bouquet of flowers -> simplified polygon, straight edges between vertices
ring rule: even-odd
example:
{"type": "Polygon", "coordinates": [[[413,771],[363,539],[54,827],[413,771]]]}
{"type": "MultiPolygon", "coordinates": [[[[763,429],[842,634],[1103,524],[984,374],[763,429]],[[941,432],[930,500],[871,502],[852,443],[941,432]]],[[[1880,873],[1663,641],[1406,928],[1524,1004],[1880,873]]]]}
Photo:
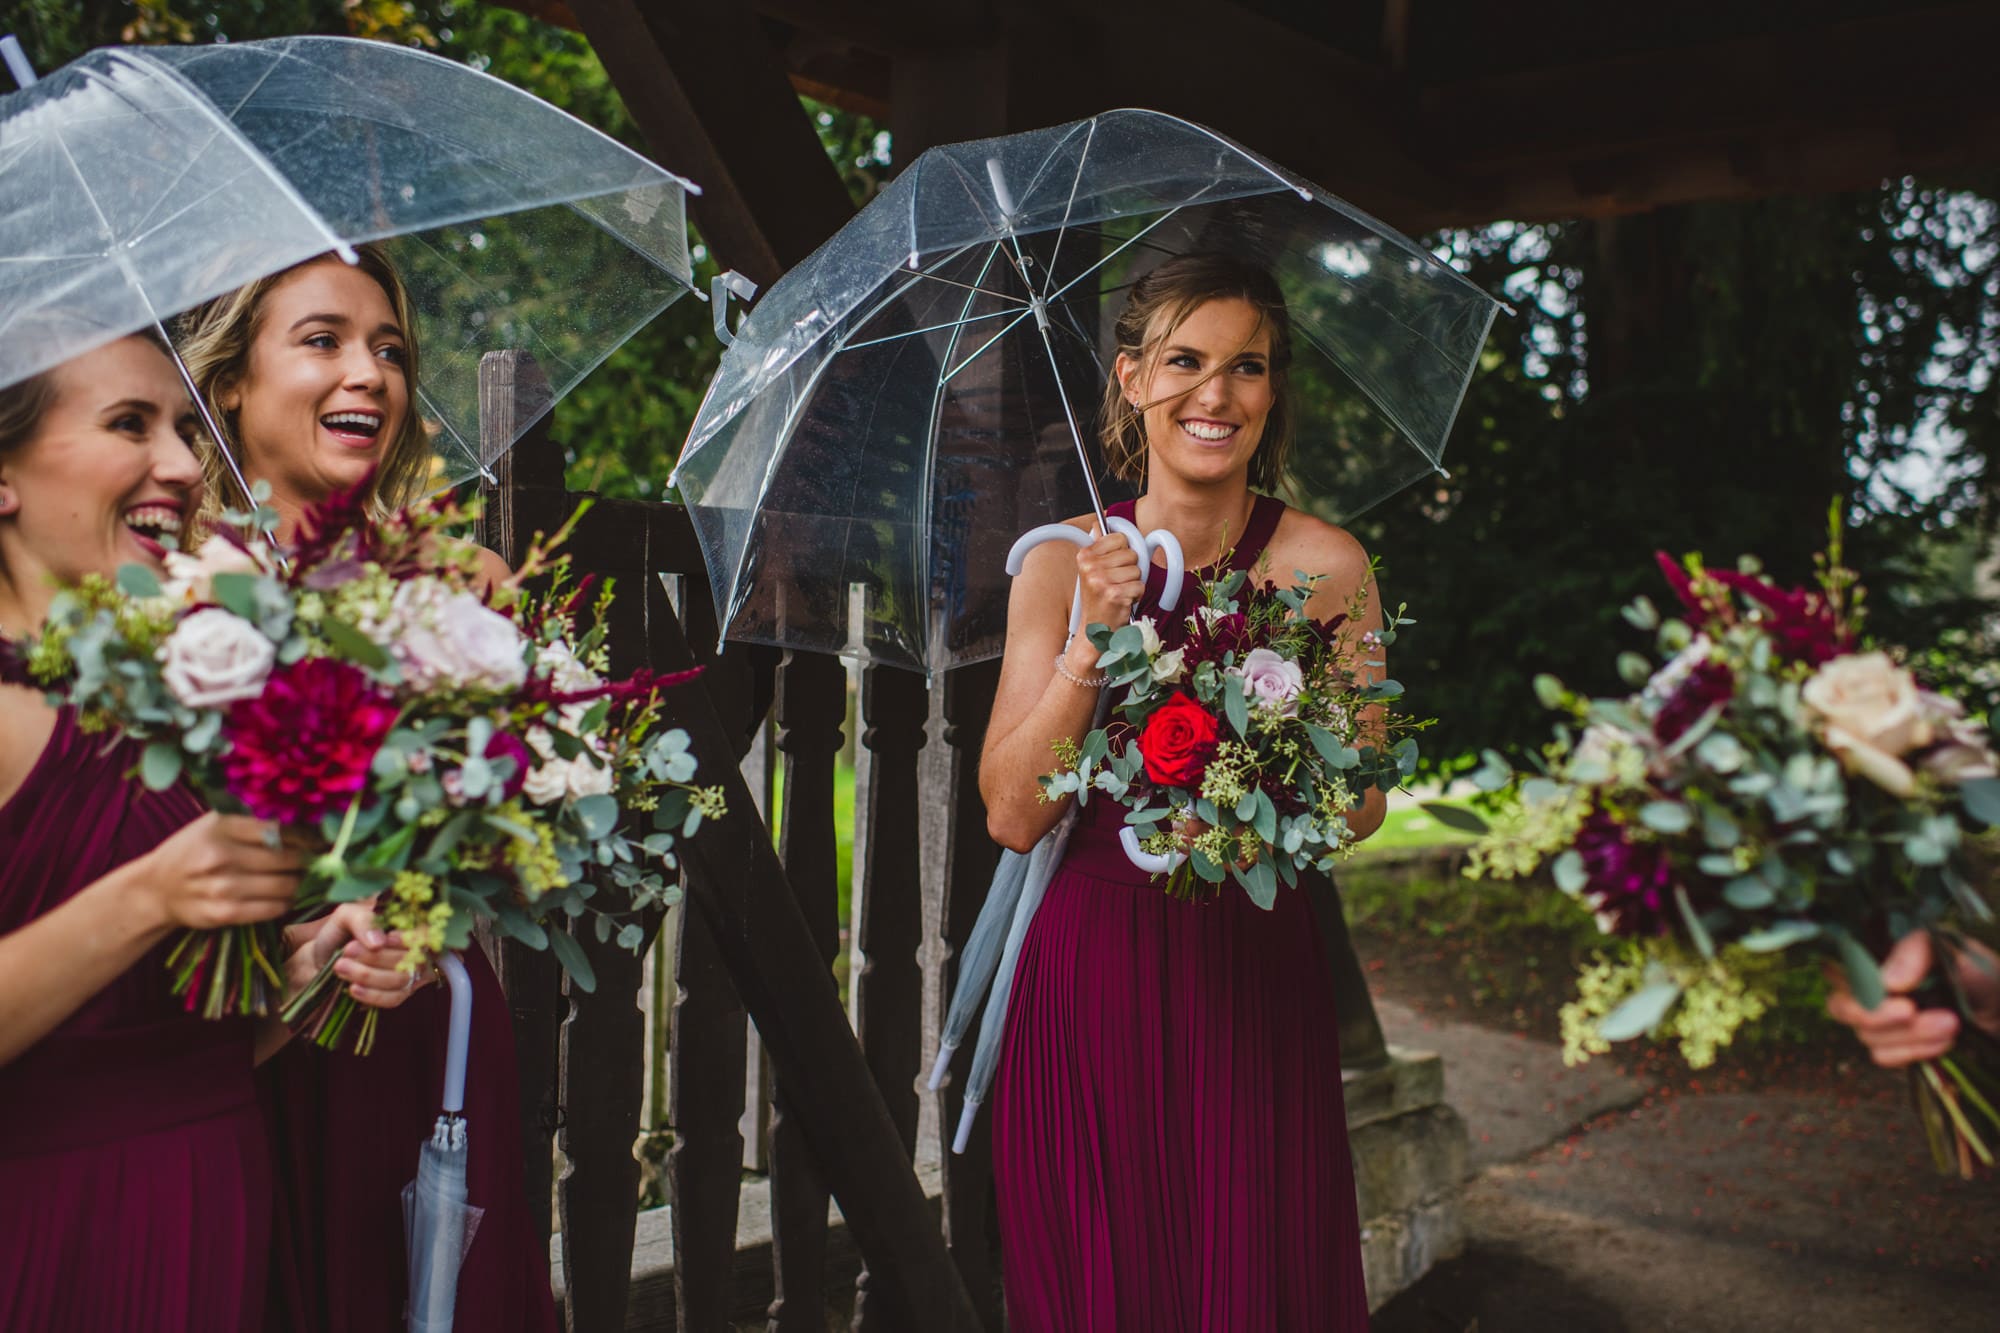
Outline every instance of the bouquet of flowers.
{"type": "MultiPolygon", "coordinates": [[[[1567,717],[1536,774],[1519,783],[1519,804],[1490,824],[1472,852],[1468,874],[1514,879],[1546,863],[1558,888],[1583,902],[1622,947],[1583,968],[1577,998],[1563,1010],[1564,1055],[1572,1064],[1643,1033],[1674,1040],[1696,1068],[1774,1003],[1777,972],[1806,956],[1838,962],[1860,1002],[1873,1008],[1885,993],[1874,958],[1889,940],[1926,928],[1945,959],[1963,951],[1966,929],[1993,919],[1964,862],[1968,832],[2000,821],[2000,768],[1985,732],[1951,699],[1924,688],[1888,653],[1862,646],[1863,589],[1840,563],[1838,529],[1813,587],[1784,588],[1763,577],[1754,559],[1729,570],[1658,557],[1683,613],[1666,619],[1643,597],[1624,611],[1631,624],[1655,632],[1664,666],[1627,652],[1618,665],[1637,692],[1620,699],[1584,700],[1547,676],[1536,681],[1542,701],[1567,717]]],[[[1991,1165],[1997,1063],[1974,1044],[1913,1072],[1916,1097],[1940,1169],[1991,1165]]],[[[1504,762],[1490,752],[1481,785],[1496,788],[1509,780],[1504,762]]]]}
{"type": "MultiPolygon", "coordinates": [[[[721,788],[699,788],[686,732],[661,728],[661,692],[696,673],[607,680],[604,634],[611,587],[568,586],[566,558],[553,554],[569,529],[536,545],[510,584],[482,597],[470,548],[445,536],[471,515],[448,495],[371,522],[356,488],[308,514],[291,549],[215,534],[193,554],[169,552],[164,582],[141,565],[58,592],[40,636],[24,644],[13,673],[76,708],[84,730],[125,733],[144,742],[138,776],[155,790],[186,780],[215,809],[246,812],[302,832],[322,849],[304,876],[296,909],[305,916],[329,904],[375,898],[380,919],[407,942],[406,970],[468,943],[477,917],[535,948],[551,948],[579,986],[595,984],[583,950],[555,918],[595,914],[598,935],[636,949],[644,931],[630,917],[677,899],[675,843],[724,810],[721,788]],[[621,891],[614,908],[596,900],[595,870],[621,891]],[[590,609],[592,627],[579,634],[579,612],[590,609]]],[[[277,924],[185,933],[169,955],[175,993],[206,1016],[269,1013],[282,999],[277,924]]],[[[328,969],[284,1007],[284,1018],[323,1045],[371,1046],[375,1011],[362,1016],[328,969]]],[[[269,530],[266,510],[230,519],[269,530]]]]}
{"type": "Polygon", "coordinates": [[[1373,787],[1393,789],[1416,770],[1418,723],[1386,707],[1403,693],[1395,680],[1374,679],[1369,654],[1394,641],[1397,627],[1412,623],[1398,610],[1379,631],[1353,632],[1368,595],[1359,592],[1344,612],[1318,622],[1305,612],[1319,578],[1302,574],[1291,588],[1278,588],[1259,568],[1204,581],[1179,646],[1167,650],[1155,624],[1146,617],[1116,629],[1094,624],[1086,630],[1110,689],[1123,691],[1107,724],[1057,748],[1059,769],[1040,778],[1044,800],[1073,795],[1081,805],[1096,791],[1123,805],[1133,844],[1146,855],[1176,858],[1166,888],[1176,896],[1193,896],[1234,879],[1261,908],[1273,905],[1280,882],[1293,887],[1301,870],[1330,868],[1353,843],[1346,817],[1373,787]]]}

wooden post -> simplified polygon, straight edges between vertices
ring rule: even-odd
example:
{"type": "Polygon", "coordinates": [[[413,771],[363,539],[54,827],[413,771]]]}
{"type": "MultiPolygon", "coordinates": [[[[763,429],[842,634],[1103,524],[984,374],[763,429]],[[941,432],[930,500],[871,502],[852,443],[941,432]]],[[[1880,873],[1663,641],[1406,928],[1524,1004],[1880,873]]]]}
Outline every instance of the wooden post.
{"type": "MultiPolygon", "coordinates": [[[[780,670],[776,713],[778,750],[783,754],[785,781],[781,804],[781,857],[798,909],[809,930],[825,975],[830,978],[839,938],[837,848],[833,821],[834,767],[845,710],[845,672],[838,659],[821,654],[789,651],[780,670]]],[[[805,1121],[817,1108],[797,1103],[791,1075],[777,1068],[769,1133],[774,1295],[769,1311],[770,1333],[817,1333],[824,1328],[823,1300],[828,1190],[806,1141],[805,1121]]]]}
{"type": "MultiPolygon", "coordinates": [[[[933,1222],[897,1129],[850,1029],[819,944],[801,910],[738,772],[728,733],[701,690],[686,687],[667,700],[671,721],[688,730],[704,780],[723,784],[731,812],[682,846],[691,917],[701,918],[784,1080],[790,1105],[808,1110],[798,1124],[874,1275],[871,1292],[882,1297],[896,1327],[939,1333],[979,1328],[979,1317],[933,1222]]],[[[693,660],[682,643],[679,661],[693,660]]]]}
{"type": "MultiPolygon", "coordinates": [[[[560,1121],[558,1031],[564,1008],[560,990],[560,968],[550,954],[482,930],[482,938],[510,1007],[520,1084],[519,1114],[527,1206],[544,1255],[551,1227],[553,1143],[560,1121]]],[[[482,484],[479,539],[512,566],[518,566],[533,535],[522,490],[562,490],[563,457],[550,438],[546,414],[490,466],[495,481],[482,484]]],[[[517,422],[529,405],[547,402],[547,379],[533,357],[524,351],[486,353],[479,367],[481,450],[490,458],[515,436],[517,422]]]]}
{"type": "MultiPolygon", "coordinates": [[[[918,955],[922,929],[921,856],[915,832],[921,819],[917,759],[923,743],[928,696],[922,679],[910,671],[871,666],[862,673],[861,711],[867,780],[857,802],[857,823],[867,827],[856,890],[861,902],[857,950],[860,961],[853,981],[855,1025],[866,1059],[906,1151],[914,1158],[919,1110],[916,1082],[921,1062],[923,977],[918,955]]],[[[857,1277],[853,1326],[855,1333],[874,1333],[885,1325],[876,1309],[867,1270],[857,1277]]]]}

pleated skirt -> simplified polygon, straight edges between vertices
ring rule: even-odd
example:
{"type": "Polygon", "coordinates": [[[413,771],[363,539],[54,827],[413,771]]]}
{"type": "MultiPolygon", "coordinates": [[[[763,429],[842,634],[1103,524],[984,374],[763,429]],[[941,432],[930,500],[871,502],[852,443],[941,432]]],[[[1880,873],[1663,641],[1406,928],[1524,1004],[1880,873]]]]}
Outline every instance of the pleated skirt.
{"type": "Polygon", "coordinates": [[[1178,902],[1136,875],[1084,828],[1031,926],[1020,958],[993,1103],[997,1189],[1009,1327],[1015,1333],[1248,1333],[1255,1330],[1366,1330],[1367,1312],[1331,985],[1311,907],[1301,893],[1283,890],[1273,911],[1259,910],[1232,884],[1210,902],[1178,902]]]}
{"type": "MultiPolygon", "coordinates": [[[[266,1275],[270,1259],[268,1150],[258,1107],[250,1101],[232,1112],[88,1147],[0,1159],[0,1328],[12,1333],[253,1333],[263,1327],[266,1275]]],[[[48,1106],[47,1115],[62,1116],[62,1107],[48,1106]]]]}

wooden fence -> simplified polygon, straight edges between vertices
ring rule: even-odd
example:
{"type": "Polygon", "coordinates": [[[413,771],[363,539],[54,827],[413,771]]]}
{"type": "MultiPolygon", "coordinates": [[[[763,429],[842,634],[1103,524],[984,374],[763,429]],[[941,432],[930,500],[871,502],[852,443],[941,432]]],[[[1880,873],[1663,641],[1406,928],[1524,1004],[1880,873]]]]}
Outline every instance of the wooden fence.
{"type": "MultiPolygon", "coordinates": [[[[941,1213],[928,1202],[913,1165],[920,1123],[955,1125],[960,1101],[949,1083],[926,1114],[920,1083],[956,951],[970,931],[996,856],[977,794],[976,766],[998,664],[946,672],[933,696],[914,672],[868,667],[859,680],[851,1020],[830,971],[841,943],[833,785],[848,703],[847,671],[836,658],[730,644],[718,655],[716,617],[694,534],[682,510],[667,504],[598,500],[568,545],[577,569],[618,580],[610,640],[615,671],[706,664],[706,674],[669,700],[674,722],[690,730],[704,783],[727,780],[731,813],[684,847],[686,904],[673,912],[656,983],[672,990],[641,1009],[644,958],[578,933],[598,976],[594,994],[566,989],[549,955],[489,940],[514,1015],[528,1188],[546,1232],[558,1230],[567,1327],[575,1333],[643,1328],[724,1329],[745,1317],[734,1277],[745,1162],[765,1173],[771,1222],[769,1327],[775,1333],[826,1328],[825,1293],[845,1280],[829,1269],[829,1198],[835,1200],[867,1268],[855,1281],[853,1327],[863,1331],[1002,1327],[991,1220],[991,1162],[983,1132],[965,1156],[942,1155],[941,1213]],[[641,1169],[635,1154],[650,1052],[665,1042],[666,1195],[670,1202],[672,1281],[632,1281],[641,1169]],[[761,818],[778,767],[784,788],[775,842],[761,818]]],[[[562,454],[545,417],[505,456],[486,490],[482,540],[514,563],[537,531],[554,531],[583,497],[564,489],[562,454]]],[[[1335,900],[1319,913],[1335,965],[1345,1058],[1350,1067],[1386,1056],[1335,900]]],[[[491,354],[482,368],[482,416],[488,436],[510,437],[517,402],[533,401],[538,370],[525,354],[491,354]]]]}

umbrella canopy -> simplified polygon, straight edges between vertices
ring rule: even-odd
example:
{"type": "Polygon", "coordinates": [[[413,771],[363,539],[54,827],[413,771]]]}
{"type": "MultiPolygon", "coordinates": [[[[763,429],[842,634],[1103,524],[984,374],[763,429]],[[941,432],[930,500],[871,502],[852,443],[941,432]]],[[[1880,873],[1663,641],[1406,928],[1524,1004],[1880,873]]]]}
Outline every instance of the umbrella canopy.
{"type": "Polygon", "coordinates": [[[487,350],[528,349],[542,365],[550,391],[515,423],[519,433],[645,322],[693,286],[683,206],[691,185],[558,109],[483,72],[409,48],[347,38],[301,37],[206,46],[97,49],[25,90],[0,98],[0,384],[12,383],[228,290],[319,254],[380,240],[410,287],[426,355],[421,408],[434,429],[442,483],[479,474],[512,442],[479,439],[478,364],[487,350]]]}
{"type": "Polygon", "coordinates": [[[1284,290],[1293,329],[1296,441],[1286,499],[1337,522],[1441,466],[1445,441],[1498,303],[1436,258],[1386,226],[1210,130],[1157,112],[1124,109],[1053,129],[933,149],[917,159],[831,240],[771,288],[739,328],[693,427],[674,475],[700,536],[727,638],[828,651],[933,671],[999,654],[1008,592],[1003,558],[1016,532],[1098,508],[1095,412],[1115,353],[1113,330],[1128,286],[1170,255],[1218,251],[1265,268],[1284,290]]]}

